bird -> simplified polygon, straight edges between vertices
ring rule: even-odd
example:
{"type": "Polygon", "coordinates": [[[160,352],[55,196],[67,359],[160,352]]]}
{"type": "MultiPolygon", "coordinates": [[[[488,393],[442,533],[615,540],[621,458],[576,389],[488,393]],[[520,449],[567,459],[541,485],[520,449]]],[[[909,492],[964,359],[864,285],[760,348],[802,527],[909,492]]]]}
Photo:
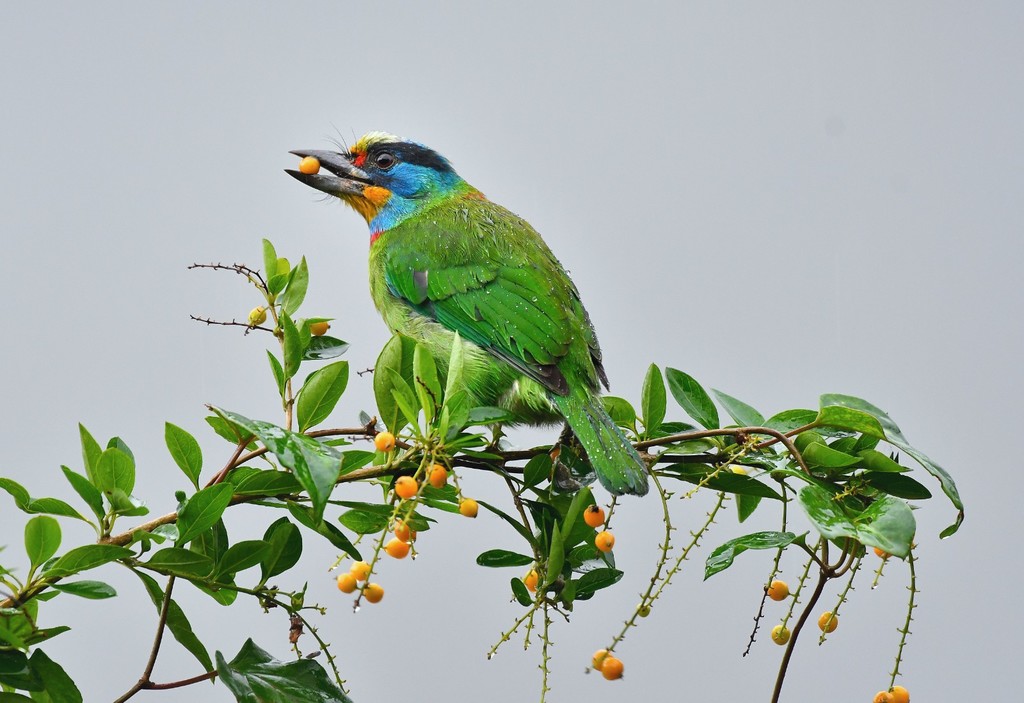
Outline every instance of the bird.
{"type": "Polygon", "coordinates": [[[647,468],[640,455],[606,411],[599,395],[609,386],[596,333],[575,284],[536,230],[525,220],[489,199],[457,173],[449,160],[428,146],[384,132],[371,132],[358,139],[347,151],[295,150],[292,155],[320,160],[315,174],[286,168],[287,173],[306,185],[345,202],[367,221],[369,229],[369,281],[372,300],[389,329],[426,346],[440,368],[446,369],[454,339],[462,340],[466,383],[472,406],[493,406],[505,410],[516,424],[543,426],[564,420],[582,447],[601,484],[614,495],[647,493],[647,468]]]}

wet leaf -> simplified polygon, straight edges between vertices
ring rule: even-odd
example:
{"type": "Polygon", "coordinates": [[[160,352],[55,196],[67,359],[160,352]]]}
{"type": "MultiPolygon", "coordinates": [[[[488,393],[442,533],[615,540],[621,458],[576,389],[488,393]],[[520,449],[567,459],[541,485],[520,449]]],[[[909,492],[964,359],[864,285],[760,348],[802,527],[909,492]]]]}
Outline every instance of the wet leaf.
{"type": "Polygon", "coordinates": [[[707,429],[715,429],[719,427],[719,418],[717,409],[708,394],[698,382],[686,373],[673,368],[667,368],[665,372],[669,390],[678,403],[689,416],[707,429]]]}

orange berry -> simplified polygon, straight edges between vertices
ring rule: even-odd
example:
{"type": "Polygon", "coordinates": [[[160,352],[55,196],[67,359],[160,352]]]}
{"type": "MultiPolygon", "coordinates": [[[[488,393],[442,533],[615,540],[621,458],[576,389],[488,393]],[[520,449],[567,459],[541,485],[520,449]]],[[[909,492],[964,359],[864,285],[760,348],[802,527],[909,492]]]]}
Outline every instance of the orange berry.
{"type": "Polygon", "coordinates": [[[788,585],[785,581],[779,580],[774,580],[767,589],[767,593],[770,598],[775,601],[781,601],[787,598],[790,593],[788,585]]]}
{"type": "Polygon", "coordinates": [[[396,537],[390,540],[385,546],[385,551],[392,557],[398,559],[404,559],[410,552],[410,544],[396,537]]]}
{"type": "Polygon", "coordinates": [[[615,538],[611,531],[601,531],[595,538],[594,543],[597,549],[602,552],[608,552],[612,550],[615,542],[615,538]]]}
{"type": "Polygon", "coordinates": [[[309,175],[313,175],[318,173],[320,169],[320,161],[315,157],[311,156],[307,156],[302,158],[299,164],[299,171],[304,174],[309,175]]]}
{"type": "Polygon", "coordinates": [[[780,624],[775,626],[771,631],[771,638],[774,643],[781,645],[785,645],[790,640],[791,634],[790,630],[786,627],[780,624]]]}
{"type": "Polygon", "coordinates": [[[538,586],[539,580],[539,574],[534,568],[523,577],[523,582],[528,590],[532,592],[535,592],[538,586]]]}
{"type": "Polygon", "coordinates": [[[350,572],[357,581],[365,581],[369,576],[371,569],[370,565],[362,560],[351,565],[350,572]]]}
{"type": "Polygon", "coordinates": [[[894,703],[894,697],[890,692],[886,691],[879,691],[875,696],[872,703],[894,703]]]}
{"type": "Polygon", "coordinates": [[[590,527],[595,528],[602,526],[605,521],[605,512],[600,506],[594,505],[589,505],[584,511],[583,515],[585,523],[590,527]]]}
{"type": "Polygon", "coordinates": [[[442,489],[447,485],[448,472],[447,468],[440,464],[435,464],[429,473],[428,480],[431,486],[437,489],[442,489]]]}
{"type": "Polygon", "coordinates": [[[891,692],[893,700],[893,703],[910,703],[910,698],[908,690],[902,686],[896,685],[892,687],[891,692]]]}
{"type": "Polygon", "coordinates": [[[825,611],[819,618],[818,625],[821,630],[828,633],[834,632],[838,626],[839,622],[838,617],[833,615],[831,611],[825,611]]]}
{"type": "Polygon", "coordinates": [[[389,452],[393,450],[395,446],[395,438],[393,434],[385,431],[377,434],[374,438],[374,443],[378,451],[389,452]]]}
{"type": "Polygon", "coordinates": [[[310,324],[310,333],[314,336],[323,336],[328,330],[330,326],[327,321],[321,321],[310,324]]]}
{"type": "Polygon", "coordinates": [[[888,559],[891,555],[878,547],[874,547],[874,552],[879,558],[884,559],[888,559]]]}
{"type": "Polygon", "coordinates": [[[607,655],[604,659],[600,670],[604,678],[608,680],[615,680],[621,678],[623,673],[624,667],[623,662],[613,655],[607,655]]]}
{"type": "Polygon", "coordinates": [[[377,603],[381,601],[384,596],[384,589],[379,584],[373,583],[369,583],[364,587],[363,595],[368,602],[373,603],[377,603]]]}
{"type": "Polygon", "coordinates": [[[474,518],[477,517],[478,511],[478,503],[474,500],[470,498],[465,498],[460,501],[459,506],[459,510],[460,514],[466,517],[474,518]]]}
{"type": "Polygon", "coordinates": [[[342,573],[337,578],[337,586],[339,590],[346,594],[354,592],[357,587],[357,579],[350,573],[342,573]]]}
{"type": "Polygon", "coordinates": [[[598,671],[602,670],[605,659],[608,655],[608,650],[602,649],[595,652],[592,659],[592,668],[598,671]]]}
{"type": "Polygon", "coordinates": [[[396,481],[394,485],[395,493],[400,497],[407,500],[413,498],[418,493],[419,487],[418,481],[410,476],[401,476],[396,481]]]}
{"type": "Polygon", "coordinates": [[[416,537],[416,532],[410,529],[406,523],[400,519],[393,524],[393,532],[396,538],[406,542],[414,541],[416,537]]]}

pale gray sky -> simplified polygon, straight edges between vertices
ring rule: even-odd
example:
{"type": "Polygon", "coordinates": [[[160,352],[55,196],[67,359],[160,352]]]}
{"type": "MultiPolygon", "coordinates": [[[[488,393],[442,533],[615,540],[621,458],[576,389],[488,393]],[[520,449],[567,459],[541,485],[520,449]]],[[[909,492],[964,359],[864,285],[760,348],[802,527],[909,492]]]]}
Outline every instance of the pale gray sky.
{"type": "MultiPolygon", "coordinates": [[[[310,256],[312,281],[306,312],[336,317],[354,369],[370,366],[387,335],[366,292],[366,228],[357,216],[286,177],[290,148],[329,148],[330,140],[380,128],[416,139],[444,152],[471,183],[532,222],[570,270],[598,327],[614,392],[636,401],[648,362],[674,366],[767,412],[814,404],[822,391],[859,394],[888,410],[912,441],[955,474],[969,510],[963,529],[952,541],[936,540],[954,512],[940,496],[918,511],[922,594],[903,668],[914,700],[1008,699],[1020,690],[1010,660],[1022,622],[1016,598],[1022,573],[1006,535],[1020,533],[1020,469],[1014,443],[1021,421],[1021,236],[1024,217],[1022,86],[1024,7],[1015,2],[791,3],[507,3],[220,3],[207,7],[126,3],[9,4],[0,23],[0,231],[8,303],[0,359],[7,378],[0,412],[1,470],[37,494],[70,497],[58,465],[81,468],[76,423],[82,421],[100,438],[122,435],[140,460],[139,493],[158,514],[173,507],[173,491],[186,483],[163,449],[163,422],[174,421],[200,436],[209,468],[223,464],[229,451],[202,423],[204,402],[271,419],[277,411],[261,339],[190,323],[189,313],[241,319],[257,301],[239,278],[184,270],[192,261],[260,262],[260,237],[274,239],[282,256],[310,256]]],[[[515,544],[506,525],[483,518],[445,521],[421,541],[418,561],[386,564],[387,599],[354,615],[325,572],[334,552],[308,538],[301,574],[330,613],[322,622],[358,703],[482,698],[499,703],[537,698],[539,652],[510,645],[491,663],[483,655],[519,612],[506,602],[509,573],[474,566],[480,550],[515,544]],[[460,684],[443,688],[441,671],[460,684]]],[[[653,567],[659,521],[651,499],[628,502],[619,522],[617,556],[628,577],[557,626],[552,701],[767,700],[781,652],[762,635],[751,657],[741,659],[768,560],[745,554],[735,568],[701,584],[702,553],[621,649],[627,679],[615,685],[582,673],[590,655],[618,629],[653,567]]],[[[872,593],[864,580],[845,609],[842,628],[824,648],[808,636],[797,651],[783,700],[866,701],[887,682],[905,595],[902,575],[872,593]]],[[[116,584],[123,597],[94,603],[62,597],[44,608],[45,625],[70,620],[76,629],[54,640],[52,650],[93,701],[111,700],[138,678],[151,637],[155,613],[136,582],[110,567],[95,575],[116,584]]],[[[244,605],[224,609],[183,585],[178,596],[204,641],[232,656],[248,635],[281,658],[287,656],[285,616],[244,605]]],[[[162,682],[199,673],[191,658],[171,642],[154,674],[162,682]]],[[[370,379],[354,377],[335,418],[342,424],[371,404],[370,379]]],[[[0,542],[19,552],[23,516],[0,494],[0,542]]],[[[231,700],[221,686],[138,696],[156,701],[231,700]]],[[[707,545],[775,523],[765,511],[742,528],[727,514],[707,545]]],[[[228,523],[235,539],[263,531],[266,515],[239,508],[228,523]]],[[[478,496],[501,499],[500,482],[474,474],[466,482],[478,496]]],[[[678,504],[681,525],[695,527],[706,506],[678,504]]],[[[67,524],[64,539],[87,539],[87,533],[67,524]]]]}

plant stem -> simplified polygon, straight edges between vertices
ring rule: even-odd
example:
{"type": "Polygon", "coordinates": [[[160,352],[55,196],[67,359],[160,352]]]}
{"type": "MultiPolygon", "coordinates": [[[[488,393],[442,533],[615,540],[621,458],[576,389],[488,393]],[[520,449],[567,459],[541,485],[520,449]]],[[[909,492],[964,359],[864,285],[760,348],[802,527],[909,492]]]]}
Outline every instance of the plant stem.
{"type": "Polygon", "coordinates": [[[153,671],[159,653],[168,616],[171,599],[171,595],[175,581],[175,576],[171,575],[168,579],[167,585],[164,591],[164,597],[161,606],[157,628],[150,654],[145,668],[138,681],[124,694],[113,702],[115,703],[123,703],[132,697],[139,691],[151,684],[150,677],[153,671]]]}

